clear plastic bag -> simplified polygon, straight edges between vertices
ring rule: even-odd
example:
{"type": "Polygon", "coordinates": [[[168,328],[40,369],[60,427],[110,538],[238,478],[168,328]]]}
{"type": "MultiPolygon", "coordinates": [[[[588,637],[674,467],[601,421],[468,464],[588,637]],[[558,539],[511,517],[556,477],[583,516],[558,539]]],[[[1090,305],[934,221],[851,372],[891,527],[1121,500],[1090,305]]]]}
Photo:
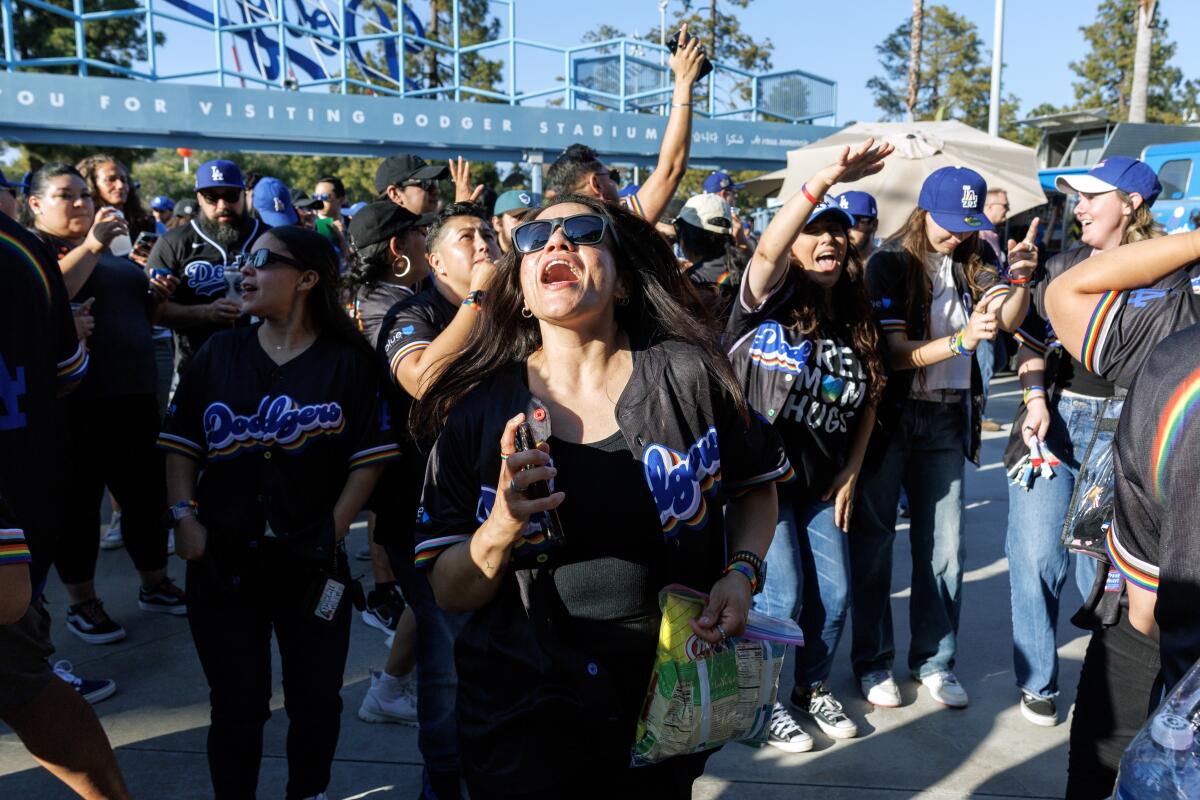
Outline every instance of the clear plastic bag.
{"type": "Polygon", "coordinates": [[[1122,396],[1108,399],[1103,409],[1095,433],[1081,464],[1075,487],[1064,523],[1061,541],[1069,550],[1103,560],[1108,560],[1104,542],[1114,514],[1115,483],[1113,457],[1116,431],[1124,401],[1122,396]]]}
{"type": "Polygon", "coordinates": [[[656,661],[637,728],[631,761],[635,766],[656,763],[671,757],[703,751],[737,740],[753,745],[764,743],[778,687],[778,680],[787,645],[803,646],[803,635],[795,621],[778,619],[751,611],[745,634],[730,639],[725,646],[713,647],[696,636],[689,623],[703,611],[707,595],[675,584],[660,591],[659,603],[663,613],[656,661]]]}

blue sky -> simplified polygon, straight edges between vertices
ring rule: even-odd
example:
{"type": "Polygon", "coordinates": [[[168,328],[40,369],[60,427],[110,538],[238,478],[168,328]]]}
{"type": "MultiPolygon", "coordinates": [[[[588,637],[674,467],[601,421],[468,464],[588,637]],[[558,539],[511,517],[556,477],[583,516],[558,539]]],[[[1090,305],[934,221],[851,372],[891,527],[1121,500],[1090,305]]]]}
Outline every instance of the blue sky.
{"type": "MultiPolygon", "coordinates": [[[[812,0],[752,0],[748,9],[733,9],[740,15],[743,28],[756,37],[771,39],[775,46],[774,65],[777,69],[800,68],[838,81],[838,123],[876,120],[879,114],[865,83],[880,71],[875,46],[911,14],[911,0],[854,0],[850,2],[816,2],[812,0]]],[[[1020,98],[1022,113],[1045,101],[1060,105],[1074,101],[1070,62],[1081,59],[1088,51],[1078,27],[1092,22],[1099,0],[1006,0],[1004,93],[1013,92],[1020,98]]],[[[631,30],[647,31],[658,24],[657,0],[607,0],[597,3],[557,0],[518,0],[518,32],[524,36],[562,44],[578,41],[585,32],[604,22],[631,30]]],[[[1159,0],[1159,13],[1169,21],[1169,37],[1178,44],[1174,62],[1189,79],[1200,75],[1200,0],[1159,0]]],[[[976,23],[986,48],[985,61],[990,64],[994,6],[993,0],[941,0],[946,5],[976,23]]],[[[672,0],[667,14],[681,7],[680,0],[672,0]]],[[[706,0],[693,0],[693,6],[708,8],[706,0]]]]}

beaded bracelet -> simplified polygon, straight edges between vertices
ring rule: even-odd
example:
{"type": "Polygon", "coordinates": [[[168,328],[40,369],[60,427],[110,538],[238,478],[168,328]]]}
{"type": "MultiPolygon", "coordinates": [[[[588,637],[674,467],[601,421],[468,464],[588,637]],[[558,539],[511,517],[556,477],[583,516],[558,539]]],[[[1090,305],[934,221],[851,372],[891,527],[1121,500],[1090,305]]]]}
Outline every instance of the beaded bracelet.
{"type": "Polygon", "coordinates": [[[1023,403],[1028,404],[1029,398],[1035,394],[1033,393],[1040,393],[1044,400],[1047,394],[1044,387],[1040,386],[1032,386],[1023,389],[1023,403]]]}
{"type": "Polygon", "coordinates": [[[959,356],[970,357],[974,351],[966,348],[964,342],[965,329],[961,329],[949,338],[949,349],[954,355],[959,356]]]}
{"type": "Polygon", "coordinates": [[[724,574],[729,574],[736,571],[746,577],[751,586],[752,594],[756,591],[758,585],[757,572],[755,568],[747,562],[741,560],[737,560],[730,563],[724,570],[724,574]]]}
{"type": "Polygon", "coordinates": [[[741,560],[746,562],[752,566],[757,573],[761,573],[763,566],[763,559],[753,552],[748,550],[740,550],[733,553],[730,559],[730,563],[741,560]]]}

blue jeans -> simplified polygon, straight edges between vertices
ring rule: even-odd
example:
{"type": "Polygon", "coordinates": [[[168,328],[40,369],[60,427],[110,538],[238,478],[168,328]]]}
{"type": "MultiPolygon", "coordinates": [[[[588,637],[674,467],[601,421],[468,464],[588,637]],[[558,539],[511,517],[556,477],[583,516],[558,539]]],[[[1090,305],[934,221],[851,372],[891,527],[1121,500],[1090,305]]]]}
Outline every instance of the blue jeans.
{"type": "Polygon", "coordinates": [[[847,535],[836,527],[833,503],[794,504],[781,497],[775,534],[766,556],[767,578],[763,592],[754,598],[755,609],[775,617],[797,619],[804,633],[805,645],[795,656],[795,683],[798,688],[813,686],[828,679],[849,608],[849,565],[847,535]]]}
{"type": "Polygon", "coordinates": [[[897,504],[902,484],[909,498],[912,562],[909,668],[918,679],[953,668],[960,611],[964,549],[962,526],[964,459],[962,441],[967,419],[961,404],[945,404],[909,399],[882,459],[873,469],[864,468],[860,481],[858,504],[848,537],[852,580],[852,665],[858,678],[872,671],[891,670],[895,652],[890,598],[897,504]]]}
{"type": "Polygon", "coordinates": [[[422,797],[440,800],[458,800],[457,796],[449,798],[442,797],[431,789],[436,775],[453,775],[451,781],[437,781],[457,785],[459,765],[456,713],[457,678],[454,657],[454,642],[469,617],[465,614],[451,614],[440,610],[426,575],[415,569],[410,547],[388,546],[386,550],[405,599],[412,608],[416,618],[416,660],[417,670],[418,746],[425,763],[424,787],[422,797]]]}
{"type": "Polygon", "coordinates": [[[1051,480],[1036,478],[1030,491],[1010,483],[1006,553],[1009,562],[1015,674],[1018,688],[1038,697],[1051,698],[1057,695],[1058,660],[1056,641],[1056,627],[1061,597],[1071,561],[1076,585],[1084,599],[1092,588],[1096,562],[1089,557],[1072,554],[1060,544],[1060,536],[1080,465],[1078,460],[1084,456],[1104,403],[1101,398],[1061,397],[1051,408],[1051,427],[1046,441],[1062,462],[1051,480]]]}
{"type": "Polygon", "coordinates": [[[995,363],[996,347],[993,341],[985,340],[980,340],[975,351],[975,358],[979,368],[981,377],[983,402],[981,413],[986,410],[987,399],[989,395],[989,384],[995,370],[995,363]]]}

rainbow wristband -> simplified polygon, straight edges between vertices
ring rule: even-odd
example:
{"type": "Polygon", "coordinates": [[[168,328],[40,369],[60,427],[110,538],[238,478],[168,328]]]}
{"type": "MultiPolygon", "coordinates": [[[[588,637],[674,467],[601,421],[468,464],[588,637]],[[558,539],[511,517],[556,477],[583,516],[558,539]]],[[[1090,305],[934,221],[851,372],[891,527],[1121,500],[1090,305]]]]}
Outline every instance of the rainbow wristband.
{"type": "Polygon", "coordinates": [[[1023,389],[1023,401],[1027,406],[1029,399],[1036,393],[1040,393],[1044,400],[1048,394],[1043,386],[1032,386],[1023,389]]]}
{"type": "Polygon", "coordinates": [[[957,356],[970,357],[974,351],[967,349],[963,341],[964,337],[965,329],[961,329],[949,338],[949,348],[952,353],[957,356]]]}
{"type": "Polygon", "coordinates": [[[482,302],[485,295],[484,290],[471,291],[462,301],[462,305],[466,307],[473,307],[478,309],[482,306],[482,302]]]}
{"type": "Polygon", "coordinates": [[[737,572],[745,576],[751,585],[752,594],[757,590],[757,573],[754,567],[750,563],[741,560],[737,560],[730,563],[725,569],[724,574],[728,574],[732,572],[737,572]]]}

